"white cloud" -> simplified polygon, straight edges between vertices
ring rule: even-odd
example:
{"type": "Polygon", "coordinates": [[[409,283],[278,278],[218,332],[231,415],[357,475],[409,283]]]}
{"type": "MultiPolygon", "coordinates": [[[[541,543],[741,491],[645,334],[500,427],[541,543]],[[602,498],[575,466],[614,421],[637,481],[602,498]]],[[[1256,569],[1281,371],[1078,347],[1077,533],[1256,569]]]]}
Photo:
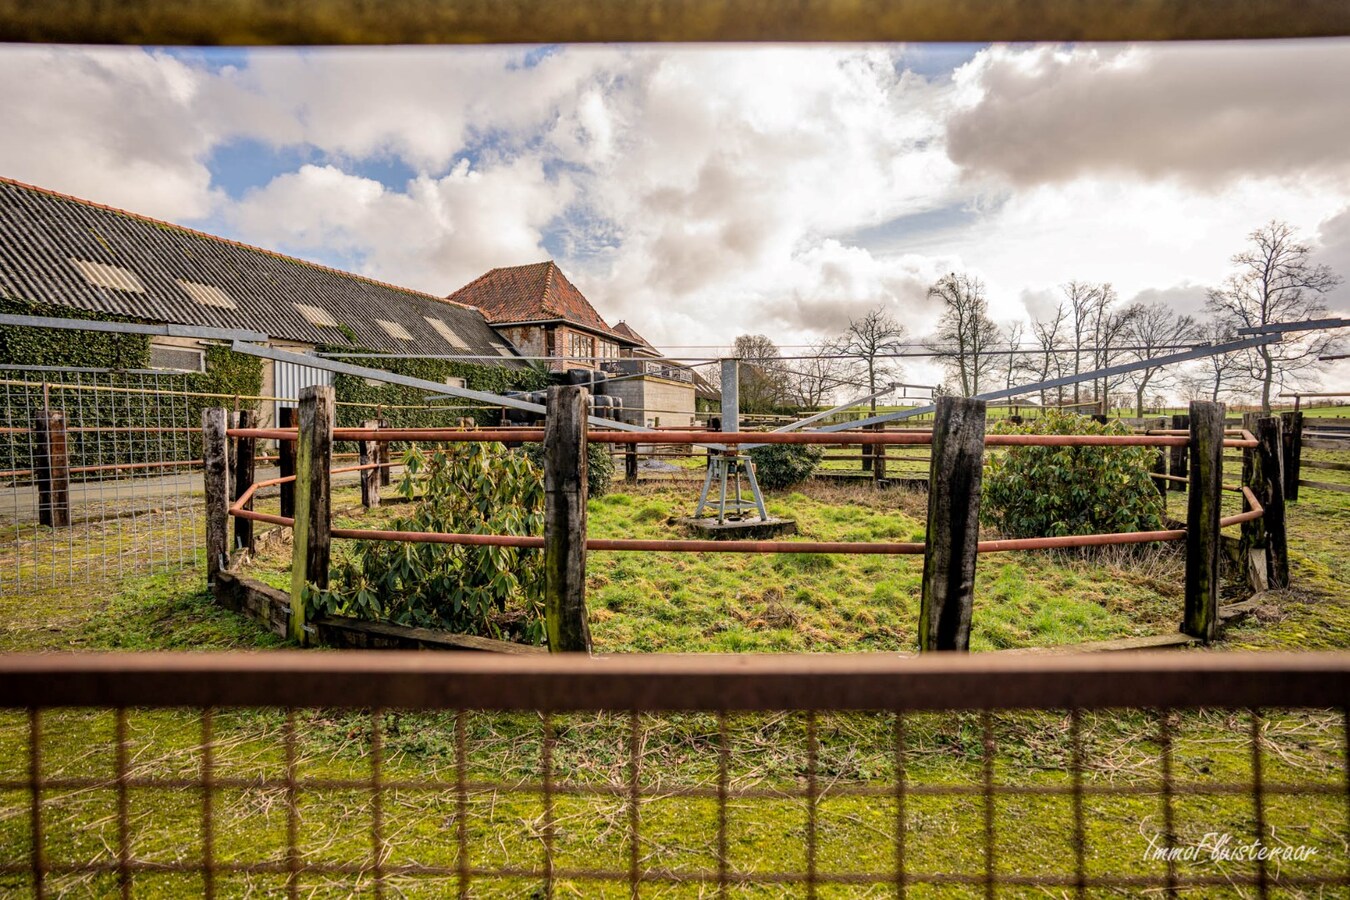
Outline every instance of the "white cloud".
{"type": "Polygon", "coordinates": [[[221,224],[240,239],[358,268],[376,277],[445,295],[489,268],[556,257],[608,319],[626,319],[659,345],[727,344],[741,332],[763,332],[786,345],[838,332],[852,315],[883,304],[919,336],[935,322],[926,286],[945,270],[965,269],[987,281],[994,317],[1006,321],[1043,308],[1070,278],[1114,282],[1121,297],[1157,297],[1191,309],[1205,286],[1221,279],[1252,228],[1276,216],[1321,239],[1324,259],[1350,277],[1350,108],[1342,97],[1350,76],[1350,41],[1297,44],[986,48],[951,77],[896,71],[902,47],[612,47],[257,51],[241,66],[214,70],[153,51],[24,48],[0,49],[1,173],[154,215],[221,224]],[[215,148],[241,137],[309,159],[234,200],[212,187],[207,161],[215,148]],[[404,184],[380,184],[364,163],[393,160],[413,173],[404,184]]]}
{"type": "Polygon", "coordinates": [[[189,219],[207,215],[220,197],[212,190],[210,173],[203,161],[220,134],[212,121],[199,115],[196,106],[205,74],[163,54],[123,49],[7,47],[0,54],[0,164],[6,176],[159,217],[189,219]]]}
{"type": "Polygon", "coordinates": [[[1169,176],[1203,188],[1250,176],[1327,176],[1341,181],[1350,170],[1345,148],[1350,141],[1350,105],[1346,102],[1345,85],[1350,83],[1350,41],[1323,41],[1017,48],[1000,47],[983,52],[959,72],[958,79],[970,100],[947,124],[951,158],[976,175],[995,175],[1021,186],[1064,181],[1095,174],[1155,179],[1169,176]]]}
{"type": "Polygon", "coordinates": [[[248,194],[230,213],[234,227],[253,241],[301,254],[336,253],[355,261],[361,273],[444,296],[493,266],[536,262],[548,256],[542,245],[543,226],[560,212],[567,196],[567,185],[548,182],[537,162],[526,160],[477,172],[465,160],[443,177],[419,176],[403,192],[387,189],[377,181],[348,174],[331,166],[307,165],[248,194]]]}

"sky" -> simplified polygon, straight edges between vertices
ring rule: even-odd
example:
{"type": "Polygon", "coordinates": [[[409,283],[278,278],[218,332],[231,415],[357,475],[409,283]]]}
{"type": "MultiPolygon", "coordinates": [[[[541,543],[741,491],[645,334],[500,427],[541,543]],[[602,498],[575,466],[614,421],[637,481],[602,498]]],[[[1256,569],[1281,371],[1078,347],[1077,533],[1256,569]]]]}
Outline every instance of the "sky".
{"type": "MultiPolygon", "coordinates": [[[[740,333],[762,333],[788,348],[840,333],[852,318],[880,305],[921,338],[939,316],[926,290],[942,273],[964,270],[986,281],[992,315],[1001,322],[1024,320],[1054,306],[1060,285],[1072,279],[1111,282],[1124,300],[1159,300],[1196,314],[1253,229],[1276,217],[1295,226],[1323,262],[1350,278],[1350,40],[1149,45],[613,46],[219,50],[0,46],[0,174],[440,295],[448,294],[490,268],[555,259],[611,324],[623,319],[658,346],[711,356],[740,333]]],[[[1350,288],[1342,285],[1329,301],[1335,311],[1350,311],[1350,288]]],[[[914,362],[909,378],[938,378],[933,366],[914,362]]]]}

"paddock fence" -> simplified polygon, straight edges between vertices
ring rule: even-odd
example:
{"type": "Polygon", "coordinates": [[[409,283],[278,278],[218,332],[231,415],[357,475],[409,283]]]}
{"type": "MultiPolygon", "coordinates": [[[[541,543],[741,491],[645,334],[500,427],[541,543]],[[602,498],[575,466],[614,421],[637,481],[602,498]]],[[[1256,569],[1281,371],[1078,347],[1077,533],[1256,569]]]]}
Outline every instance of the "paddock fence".
{"type": "Polygon", "coordinates": [[[40,898],[65,892],[180,895],[362,893],[378,896],[875,896],[1160,893],[1227,891],[1242,896],[1333,896],[1350,887],[1344,846],[1350,827],[1349,654],[1153,654],[1059,658],[865,655],[544,657],[282,652],[266,654],[42,655],[0,657],[0,738],[13,748],[0,772],[0,886],[40,898]]]}
{"type": "MultiPolygon", "coordinates": [[[[332,392],[318,387],[302,393],[298,429],[227,428],[224,410],[206,412],[208,578],[229,567],[229,521],[235,520],[235,545],[248,545],[256,521],[294,529],[290,637],[305,642],[304,594],[310,587],[327,588],[332,539],[341,539],[473,547],[511,547],[545,552],[545,611],[550,650],[590,650],[585,594],[588,552],[737,553],[820,553],[922,555],[925,560],[918,634],[923,650],[963,650],[968,647],[977,556],[990,553],[1177,541],[1185,543],[1186,577],[1180,632],[1208,643],[1218,634],[1221,528],[1241,525],[1248,540],[1260,536],[1263,574],[1271,587],[1289,585],[1279,419],[1257,421],[1258,434],[1224,427],[1221,405],[1193,403],[1190,428],[1129,435],[986,434],[982,401],[942,397],[932,431],[895,432],[660,432],[662,441],[684,444],[854,444],[868,446],[924,446],[930,448],[930,493],[924,542],[830,542],[798,540],[599,539],[586,535],[586,479],[580,476],[587,442],[622,445],[652,442],[655,433],[588,428],[584,388],[551,388],[545,428],[453,429],[333,428],[332,392]],[[1188,521],[1156,531],[979,540],[980,475],[986,446],[1153,447],[1161,461],[1170,447],[1188,451],[1188,521]],[[378,460],[378,448],[393,442],[541,442],[544,446],[545,519],[544,535],[454,534],[332,527],[330,473],[361,470],[367,494],[378,505],[378,473],[388,466],[378,460]],[[275,479],[255,483],[248,472],[231,475],[228,462],[232,440],[240,457],[251,457],[254,441],[295,442],[296,456],[309,461],[275,479]],[[295,507],[278,515],[251,509],[256,490],[293,482],[295,507]],[[334,441],[361,441],[365,460],[357,466],[333,468],[330,451],[334,441]],[[1226,447],[1249,453],[1243,484],[1224,484],[1222,455],[1226,447]],[[1224,491],[1240,495],[1242,511],[1222,516],[1224,491]]],[[[1158,474],[1160,492],[1177,476],[1158,474]]]]}

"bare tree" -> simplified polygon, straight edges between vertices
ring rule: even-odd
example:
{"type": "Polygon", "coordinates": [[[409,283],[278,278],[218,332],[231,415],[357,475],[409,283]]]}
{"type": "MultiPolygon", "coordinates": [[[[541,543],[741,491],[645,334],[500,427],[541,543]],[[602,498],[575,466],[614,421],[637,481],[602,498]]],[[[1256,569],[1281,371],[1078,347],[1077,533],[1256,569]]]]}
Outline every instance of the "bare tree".
{"type": "MultiPolygon", "coordinates": [[[[903,326],[878,306],[858,320],[851,320],[847,330],[835,343],[839,353],[857,358],[865,370],[868,393],[875,394],[879,384],[900,377],[900,368],[892,357],[898,352],[906,332],[903,326]]],[[[877,403],[874,397],[870,403],[870,409],[875,414],[877,403]]]]}
{"type": "MultiPolygon", "coordinates": [[[[1236,352],[1213,355],[1200,359],[1185,377],[1184,382],[1191,399],[1202,399],[1217,402],[1235,391],[1238,381],[1246,376],[1248,368],[1244,353],[1236,352]]],[[[1198,323],[1198,341],[1214,345],[1231,342],[1237,338],[1232,324],[1219,317],[1212,317],[1198,323]]]]}
{"type": "Polygon", "coordinates": [[[775,343],[765,335],[741,335],[733,342],[732,355],[740,359],[739,376],[739,390],[741,410],[748,412],[767,412],[785,404],[789,398],[789,378],[783,370],[780,352],[775,343]]]}
{"type": "MultiPolygon", "coordinates": [[[[1199,327],[1192,316],[1179,315],[1163,303],[1136,304],[1130,308],[1125,316],[1124,336],[1131,346],[1129,353],[1132,358],[1142,361],[1157,355],[1165,349],[1177,344],[1199,340],[1199,327]]],[[[1134,389],[1136,417],[1143,417],[1146,392],[1151,389],[1155,391],[1165,389],[1175,377],[1161,367],[1149,367],[1129,374],[1128,379],[1134,389]]]]}
{"type": "MultiPolygon", "coordinates": [[[[1060,345],[1064,337],[1063,333],[1069,320],[1069,312],[1062,303],[1057,306],[1054,314],[1047,319],[1037,320],[1032,323],[1032,331],[1038,352],[1035,359],[1037,381],[1045,381],[1065,375],[1066,363],[1064,356],[1060,351],[1060,345]]],[[[1043,407],[1047,405],[1048,397],[1044,387],[1040,392],[1040,402],[1043,407]]],[[[1057,402],[1062,405],[1064,398],[1064,389],[1061,385],[1057,390],[1057,402]]]]}
{"type": "Polygon", "coordinates": [[[981,393],[981,381],[986,381],[995,371],[999,361],[991,352],[999,339],[999,329],[988,313],[988,304],[982,279],[963,273],[948,273],[929,288],[928,297],[940,299],[945,308],[939,321],[936,342],[932,347],[940,356],[963,396],[973,396],[981,393]]]}
{"type": "MultiPolygon", "coordinates": [[[[1236,269],[1219,288],[1209,290],[1208,306],[1217,317],[1236,327],[1254,327],[1326,317],[1327,308],[1320,298],[1342,281],[1328,266],[1312,264],[1310,246],[1297,241],[1295,229],[1286,223],[1273,220],[1249,234],[1250,247],[1231,257],[1236,269]]],[[[1329,331],[1288,334],[1282,341],[1253,348],[1247,355],[1250,379],[1260,385],[1262,412],[1270,413],[1272,386],[1317,363],[1317,358],[1337,347],[1337,340],[1329,331]]]]}
{"type": "Polygon", "coordinates": [[[833,341],[819,341],[808,349],[809,358],[794,362],[794,371],[789,372],[792,397],[799,406],[806,409],[815,409],[823,406],[826,401],[834,398],[835,392],[840,387],[856,383],[856,373],[848,360],[841,358],[839,349],[833,341]]]}
{"type": "Polygon", "coordinates": [[[1003,339],[1008,348],[1007,358],[1003,360],[1002,372],[1005,389],[1010,389],[1025,376],[1034,373],[1034,367],[1028,366],[1027,357],[1022,351],[1021,344],[1026,336],[1026,322],[1018,320],[1007,325],[1003,332],[1003,339]]]}

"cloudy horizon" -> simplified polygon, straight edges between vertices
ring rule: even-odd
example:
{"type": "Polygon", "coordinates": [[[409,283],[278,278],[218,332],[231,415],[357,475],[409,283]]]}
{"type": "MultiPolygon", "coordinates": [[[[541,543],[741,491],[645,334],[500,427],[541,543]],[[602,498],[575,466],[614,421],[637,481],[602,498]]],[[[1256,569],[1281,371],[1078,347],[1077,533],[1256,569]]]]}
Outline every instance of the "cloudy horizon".
{"type": "MultiPolygon", "coordinates": [[[[918,338],[933,330],[939,312],[926,290],[943,273],[961,270],[984,279],[994,319],[1007,324],[1040,314],[1071,279],[1112,283],[1122,300],[1159,300],[1197,314],[1252,230],[1272,219],[1288,221],[1332,269],[1350,279],[1350,39],[1152,45],[652,46],[207,50],[9,46],[0,50],[6,132],[0,139],[0,174],[443,296],[490,268],[555,259],[611,323],[624,319],[660,347],[725,348],[740,333],[761,333],[789,348],[839,333],[853,316],[882,305],[918,338]]],[[[1337,313],[1350,307],[1345,284],[1327,298],[1337,313]]],[[[929,363],[915,362],[909,377],[936,377],[929,363]]]]}

